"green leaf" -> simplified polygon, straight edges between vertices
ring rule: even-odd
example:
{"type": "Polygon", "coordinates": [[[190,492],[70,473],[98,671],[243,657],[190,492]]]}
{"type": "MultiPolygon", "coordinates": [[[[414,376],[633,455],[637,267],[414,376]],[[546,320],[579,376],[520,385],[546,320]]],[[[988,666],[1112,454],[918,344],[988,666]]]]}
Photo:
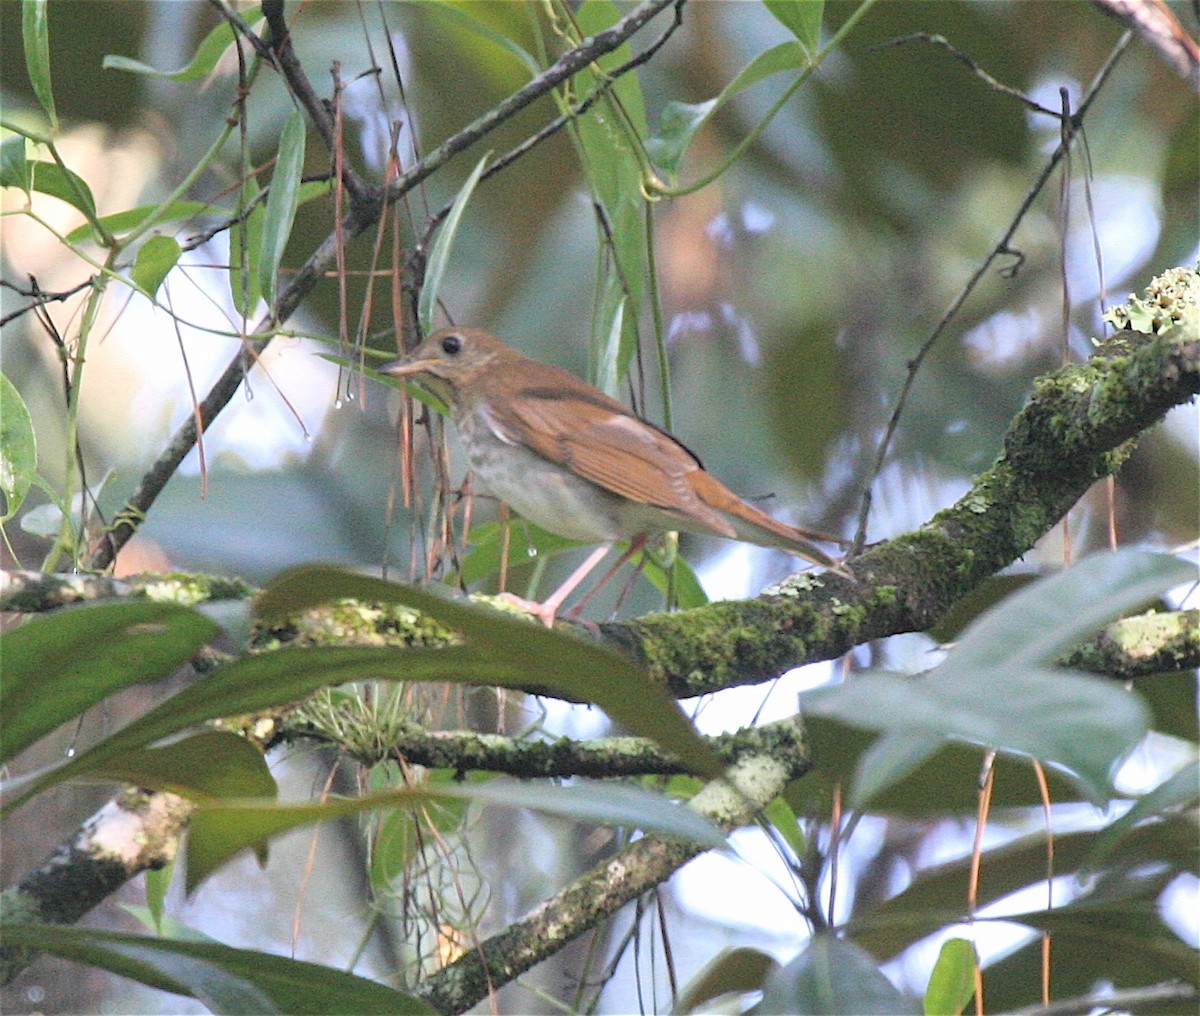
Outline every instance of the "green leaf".
{"type": "Polygon", "coordinates": [[[1066,769],[1089,800],[1099,804],[1112,797],[1111,776],[1116,764],[1139,742],[1148,727],[1148,712],[1141,699],[1109,681],[1051,668],[1047,665],[1119,613],[1139,606],[1192,575],[1189,566],[1172,557],[1130,550],[1092,556],[1066,571],[1021,590],[972,624],[943,663],[918,679],[889,674],[867,674],[846,685],[803,695],[805,711],[887,734],[862,758],[852,798],[860,806],[910,772],[950,738],[1026,755],[1066,769]]]}
{"type": "MultiPolygon", "coordinates": [[[[265,209],[261,203],[257,203],[244,222],[233,226],[230,233],[230,286],[234,306],[243,317],[252,317],[261,298],[261,288],[260,273],[254,269],[261,252],[265,209]]],[[[243,182],[238,208],[242,210],[250,206],[258,196],[260,188],[251,176],[243,182]]]]}
{"type": "Polygon", "coordinates": [[[153,298],[168,274],[175,266],[182,254],[182,248],[173,237],[161,235],[149,237],[139,248],[131,274],[132,281],[148,295],[153,298]]]}
{"type": "Polygon", "coordinates": [[[775,798],[764,810],[763,815],[779,833],[799,858],[804,858],[806,850],[806,839],[794,812],[786,800],[781,796],[775,798]]]}
{"type": "Polygon", "coordinates": [[[30,414],[18,391],[6,376],[0,373],[0,491],[5,499],[4,513],[0,517],[0,523],[9,520],[18,512],[34,480],[37,470],[37,456],[36,439],[30,414]]]}
{"type": "Polygon", "coordinates": [[[801,70],[808,66],[809,54],[800,42],[784,42],[762,53],[749,62],[715,98],[696,104],[687,104],[674,101],[667,103],[662,112],[658,130],[647,142],[646,151],[657,166],[671,178],[676,178],[681,170],[684,156],[695,136],[720,108],[741,92],[766,77],[787,70],[801,70]]]}
{"type": "Polygon", "coordinates": [[[276,301],[277,273],[281,263],[287,242],[291,234],[298,205],[298,196],[305,156],[306,132],[304,117],[300,110],[292,110],[285,121],[281,135],[278,153],[268,195],[263,225],[258,267],[261,292],[269,307],[273,308],[276,301]]]}
{"type": "Polygon", "coordinates": [[[0,187],[14,187],[28,192],[31,185],[29,163],[26,157],[26,140],[22,135],[8,139],[0,143],[0,187]]]}
{"type": "Polygon", "coordinates": [[[418,319],[423,333],[428,334],[434,330],[434,322],[442,282],[461,220],[471,196],[483,173],[491,153],[487,153],[478,162],[456,196],[449,212],[439,230],[430,255],[419,300],[418,319]]]}
{"type": "Polygon", "coordinates": [[[0,678],[0,729],[3,743],[0,759],[9,760],[29,745],[121,688],[170,675],[219,632],[218,626],[193,610],[172,604],[139,601],[71,608],[33,619],[4,637],[4,666],[0,678]]]}
{"type": "Polygon", "coordinates": [[[260,750],[243,738],[229,731],[205,730],[160,747],[128,750],[94,770],[95,774],[148,789],[168,791],[195,800],[256,797],[275,798],[278,789],[260,750]]]}
{"type": "Polygon", "coordinates": [[[974,972],[977,961],[975,949],[970,941],[959,938],[952,938],[944,942],[931,974],[923,1001],[924,1016],[959,1016],[974,993],[974,972]]]}
{"type": "MultiPolygon", "coordinates": [[[[988,752],[984,748],[960,742],[944,743],[918,767],[868,798],[871,813],[923,817],[959,814],[974,815],[978,809],[979,781],[988,752]]],[[[880,738],[875,733],[822,716],[805,716],[805,730],[818,769],[798,782],[802,785],[786,791],[790,803],[797,812],[811,813],[802,795],[806,791],[817,794],[823,803],[834,784],[851,785],[856,773],[867,769],[860,761],[864,753],[880,738]]],[[[992,808],[1039,807],[1041,798],[1030,759],[1011,755],[998,755],[991,762],[995,777],[992,793],[992,808]]],[[[1045,771],[1051,798],[1055,803],[1072,803],[1084,799],[1075,783],[1057,769],[1045,771]]],[[[818,812],[828,809],[827,803],[814,805],[818,812]]]]}
{"type": "MultiPolygon", "coordinates": [[[[173,879],[178,855],[163,867],[147,870],[144,874],[144,880],[147,903],[145,909],[144,919],[138,914],[133,915],[143,920],[146,927],[159,935],[164,935],[164,922],[168,919],[165,910],[166,897],[173,879]]],[[[130,909],[131,905],[125,904],[126,910],[130,909]]]]}
{"type": "MultiPolygon", "coordinates": [[[[412,652],[386,651],[379,657],[390,665],[373,676],[402,677],[405,670],[421,668],[423,678],[515,687],[543,686],[560,690],[570,697],[600,706],[611,718],[672,751],[697,775],[718,776],[723,771],[719,762],[671,697],[630,660],[602,646],[492,611],[463,605],[423,591],[326,567],[310,567],[283,573],[263,591],[257,605],[264,618],[276,618],[342,597],[405,604],[462,633],[467,645],[412,652]]],[[[233,665],[267,661],[275,653],[233,665]]]]}
{"type": "MultiPolygon", "coordinates": [[[[590,344],[590,379],[603,389],[610,380],[624,378],[636,347],[638,320],[649,272],[646,263],[648,238],[642,189],[642,144],[647,132],[644,100],[637,75],[627,74],[618,79],[613,89],[574,122],[582,164],[596,202],[603,210],[612,245],[612,259],[605,265],[590,344]]],[[[572,77],[572,91],[580,97],[602,83],[603,75],[631,58],[631,50],[627,43],[572,77]]],[[[622,14],[610,0],[587,0],[576,13],[580,31],[589,36],[611,28],[622,14]]]]}
{"type": "MultiPolygon", "coordinates": [[[[725,948],[684,986],[671,1012],[681,1014],[692,1013],[709,1002],[722,996],[761,990],[764,982],[780,966],[770,955],[749,947],[725,948]]],[[[716,1011],[718,1007],[709,1007],[716,1011]]]]}
{"type": "MultiPolygon", "coordinates": [[[[161,71],[140,61],[117,55],[106,55],[102,62],[103,69],[114,69],[183,82],[195,80],[205,77],[212,71],[223,54],[236,38],[235,29],[223,19],[203,40],[189,64],[175,71],[161,71]]],[[[249,22],[253,31],[263,22],[264,18],[260,16],[249,22]]]]}
{"type": "Polygon", "coordinates": [[[28,163],[30,189],[55,197],[66,202],[80,211],[89,218],[89,223],[96,218],[96,209],[93,195],[87,183],[75,173],[53,162],[34,161],[28,163]]]}
{"type": "Polygon", "coordinates": [[[629,785],[579,782],[566,787],[542,783],[494,781],[476,784],[424,784],[373,795],[316,804],[286,804],[251,800],[200,802],[191,819],[187,853],[189,893],[220,865],[246,847],[263,847],[270,837],[300,826],[375,809],[442,800],[457,800],[528,809],[584,822],[623,826],[695,842],[717,850],[725,845],[725,837],[715,825],[691,809],[656,794],[629,785]]]}
{"type": "Polygon", "coordinates": [[[57,132],[59,127],[56,112],[51,80],[48,22],[47,18],[48,0],[23,0],[22,19],[22,31],[27,72],[35,95],[47,115],[52,131],[57,132]]]}
{"type": "Polygon", "coordinates": [[[915,1000],[900,993],[879,970],[875,958],[852,942],[822,932],[813,936],[808,946],[793,960],[770,977],[761,1002],[753,1011],[760,1016],[773,1016],[777,1014],[858,1014],[862,1016],[898,1016],[921,1013],[915,1000]]]}
{"type": "Polygon", "coordinates": [[[1200,808],[1200,771],[1192,760],[1184,765],[1167,780],[1135,801],[1132,807],[1103,831],[1098,838],[1091,859],[1091,864],[1098,865],[1106,859],[1123,839],[1139,824],[1173,810],[1185,811],[1200,808]]]}
{"type": "MultiPolygon", "coordinates": [[[[894,958],[910,946],[947,925],[967,920],[966,888],[972,866],[971,856],[964,857],[918,872],[904,890],[876,907],[854,914],[845,930],[852,938],[885,961],[894,958]]],[[[1083,888],[1128,881],[1131,887],[1144,871],[1173,878],[1172,872],[1189,871],[1195,866],[1195,822],[1181,817],[1135,828],[1113,853],[1104,868],[1091,868],[1091,856],[1102,833],[1091,831],[1056,835],[1054,841],[1054,867],[1057,877],[1073,876],[1076,885],[1083,888]]],[[[1046,837],[1040,832],[986,851],[980,873],[978,909],[1035,885],[1044,891],[1046,837]]],[[[1142,881],[1136,883],[1147,899],[1157,897],[1153,885],[1142,881]]]]}
{"type": "Polygon", "coordinates": [[[1125,549],[1092,554],[1072,567],[1018,591],[978,619],[964,633],[944,667],[953,662],[949,673],[956,674],[997,666],[1015,667],[1049,665],[1116,617],[1155,601],[1166,589],[1195,579],[1195,567],[1170,555],[1125,549]]]}
{"type": "MultiPolygon", "coordinates": [[[[490,522],[472,526],[468,537],[469,551],[462,560],[458,578],[468,587],[499,574],[502,554],[505,548],[503,528],[499,523],[490,522]]],[[[523,519],[512,519],[508,524],[507,550],[510,570],[524,563],[550,558],[581,546],[578,542],[550,533],[523,519]]]]}
{"type": "Polygon", "coordinates": [[[435,1011],[418,998],[337,969],[250,950],[234,949],[220,944],[144,937],[101,930],[6,922],[0,930],[0,938],[6,947],[32,950],[95,966],[165,991],[196,998],[213,1013],[252,1016],[277,1012],[307,1016],[431,1014],[435,1011]]]}
{"type": "Polygon", "coordinates": [[[540,73],[541,67],[533,56],[513,39],[479,17],[476,12],[478,6],[473,0],[462,6],[444,2],[432,5],[432,9],[440,16],[449,19],[459,26],[487,40],[516,59],[529,73],[531,77],[540,73]]]}
{"type": "MultiPolygon", "coordinates": [[[[99,222],[108,232],[114,235],[134,231],[150,218],[159,223],[193,218],[202,215],[229,215],[228,211],[219,206],[197,201],[176,201],[165,206],[145,205],[99,217],[99,222]]],[[[85,224],[67,233],[66,240],[71,243],[86,239],[91,235],[91,224],[85,224]]]]}
{"type": "Polygon", "coordinates": [[[819,46],[821,24],[824,11],[824,0],[764,0],[764,4],[770,13],[796,36],[809,53],[814,53],[819,46]]]}

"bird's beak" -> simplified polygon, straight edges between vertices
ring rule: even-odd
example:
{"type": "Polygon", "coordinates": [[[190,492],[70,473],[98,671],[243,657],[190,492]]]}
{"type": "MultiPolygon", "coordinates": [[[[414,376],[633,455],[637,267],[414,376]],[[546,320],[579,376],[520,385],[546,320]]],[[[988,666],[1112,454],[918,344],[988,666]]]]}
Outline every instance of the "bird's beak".
{"type": "Polygon", "coordinates": [[[410,360],[405,357],[388,363],[378,368],[377,373],[399,378],[408,377],[427,372],[439,362],[434,359],[410,360]]]}

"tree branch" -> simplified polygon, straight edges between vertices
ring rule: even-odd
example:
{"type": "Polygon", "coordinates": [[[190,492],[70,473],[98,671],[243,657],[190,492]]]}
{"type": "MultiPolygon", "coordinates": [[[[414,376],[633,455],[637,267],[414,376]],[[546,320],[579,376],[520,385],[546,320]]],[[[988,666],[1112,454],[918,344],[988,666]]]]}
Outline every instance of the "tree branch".
{"type": "MultiPolygon", "coordinates": [[[[442,1013],[460,1013],[554,953],[630,901],[661,884],[704,849],[695,845],[646,836],[605,860],[536,908],[529,916],[508,926],[423,982],[415,990],[442,1013]]],[[[747,823],[808,766],[801,749],[794,765],[775,755],[749,755],[731,771],[727,780],[710,783],[687,805],[730,831],[747,823]]]]}
{"type": "Polygon", "coordinates": [[[849,565],[854,578],[799,573],[752,601],[720,603],[677,614],[660,614],[601,626],[602,635],[638,659],[678,697],[692,697],[732,686],[763,682],[794,666],[835,658],[867,640],[928,629],[958,600],[1025,553],[1064,516],[1098,479],[1114,474],[1132,451],[1137,435],[1157,423],[1169,408],[1188,402],[1200,391],[1200,340],[1192,327],[1177,326],[1155,336],[1123,332],[1128,338],[1102,348],[1086,364],[1070,365],[1038,379],[1033,396],[1009,428],[1001,457],[954,506],[941,512],[919,530],[876,546],[849,565]]]}
{"type": "Polygon", "coordinates": [[[419,184],[456,155],[472,146],[502,123],[595,60],[625,43],[657,14],[679,0],[646,0],[610,29],[590,37],[505,100],[434,149],[390,184],[382,196],[370,201],[355,202],[341,224],[330,233],[281,292],[276,307],[263,317],[245,343],[201,402],[196,413],[188,417],[138,485],[91,556],[90,566],[97,571],[109,567],[122,547],[135,533],[144,517],[195,444],[201,431],[206,431],[233,396],[257,356],[271,339],[267,329],[284,324],[321,278],[335,265],[339,243],[349,243],[378,222],[385,209],[419,184]]]}

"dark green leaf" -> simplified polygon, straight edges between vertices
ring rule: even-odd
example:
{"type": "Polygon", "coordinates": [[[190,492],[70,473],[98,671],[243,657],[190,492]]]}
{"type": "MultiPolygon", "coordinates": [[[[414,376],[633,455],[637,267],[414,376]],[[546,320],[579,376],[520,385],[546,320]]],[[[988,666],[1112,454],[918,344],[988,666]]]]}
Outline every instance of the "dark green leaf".
{"type": "MultiPolygon", "coordinates": [[[[877,907],[855,915],[845,930],[850,936],[884,960],[892,959],[908,947],[945,926],[967,920],[966,888],[971,866],[969,855],[920,872],[904,890],[877,907]]],[[[1093,831],[1056,835],[1054,842],[1055,875],[1075,875],[1082,886],[1094,883],[1099,872],[1107,879],[1125,879],[1129,871],[1189,871],[1195,864],[1195,825],[1183,818],[1135,828],[1114,850],[1103,869],[1088,869],[1099,834],[1093,831]]],[[[1006,896],[1039,883],[1045,873],[1046,839],[1040,832],[986,852],[981,867],[978,901],[980,909],[1006,896]]]]}
{"type": "Polygon", "coordinates": [[[449,799],[529,809],[579,821],[630,827],[700,843],[709,848],[720,848],[726,843],[720,830],[696,812],[667,798],[631,786],[618,784],[580,783],[565,787],[540,783],[494,781],[476,784],[424,784],[373,795],[318,804],[282,804],[250,800],[200,803],[191,820],[188,847],[188,889],[189,893],[214,870],[243,848],[264,846],[269,838],[295,827],[374,809],[449,799]]]}
{"type": "Polygon", "coordinates": [[[0,491],[5,497],[5,506],[0,522],[7,521],[18,512],[35,478],[37,469],[37,455],[36,440],[31,417],[21,395],[5,375],[0,374],[0,491]]]}
{"type": "Polygon", "coordinates": [[[38,739],[125,686],[170,675],[220,630],[214,623],[191,609],[168,603],[134,602],[70,608],[32,620],[4,637],[4,665],[0,680],[0,730],[4,731],[1,758],[8,760],[38,739]]]}
{"type": "Polygon", "coordinates": [[[1195,567],[1170,555],[1125,549],[1092,554],[1068,569],[1021,589],[984,614],[964,632],[953,653],[939,669],[950,675],[984,672],[997,665],[1008,669],[1048,665],[1115,618],[1144,606],[1175,585],[1195,579],[1195,567]]]}
{"type": "Polygon", "coordinates": [[[866,674],[847,685],[815,691],[804,696],[805,711],[887,734],[863,757],[852,798],[861,805],[924,762],[947,737],[1027,755],[1069,770],[1088,799],[1101,804],[1112,795],[1111,776],[1118,762],[1138,743],[1148,727],[1148,712],[1139,698],[1109,681],[1051,669],[1046,665],[1120,613],[1139,606],[1192,574],[1189,566],[1169,556],[1134,551],[1092,555],[1069,570],[1025,588],[985,614],[969,628],[943,663],[918,679],[886,674],[866,674]]]}
{"type": "MultiPolygon", "coordinates": [[[[646,264],[647,234],[642,187],[641,147],[647,132],[644,101],[637,75],[627,74],[618,79],[612,90],[575,121],[583,167],[595,200],[601,208],[611,238],[613,259],[606,264],[599,301],[599,311],[594,316],[590,355],[593,383],[615,395],[616,385],[626,373],[637,342],[638,311],[643,305],[644,281],[649,274],[646,264]]],[[[610,0],[587,0],[576,13],[579,29],[588,36],[612,27],[622,14],[610,0]]],[[[633,56],[627,43],[575,76],[571,85],[580,96],[603,83],[596,66],[608,72],[633,56]]]]}
{"type": "MultiPolygon", "coordinates": [[[[202,41],[189,65],[174,71],[161,71],[142,62],[118,55],[106,55],[101,63],[104,69],[115,69],[137,74],[159,77],[181,82],[200,79],[211,72],[222,55],[235,39],[235,31],[229,23],[223,20],[202,41]]],[[[249,21],[252,29],[261,24],[263,20],[261,16],[249,21]]]]}
{"type": "Polygon", "coordinates": [[[154,297],[165,278],[175,266],[182,253],[182,249],[174,237],[159,235],[148,238],[139,248],[131,274],[133,282],[150,296],[154,297]]]}
{"type": "Polygon", "coordinates": [[[480,36],[515,58],[529,73],[531,77],[536,75],[542,70],[535,58],[512,38],[478,16],[478,5],[469,2],[461,6],[445,3],[432,4],[432,8],[440,17],[448,18],[456,24],[480,36]]]}
{"type": "MultiPolygon", "coordinates": [[[[871,813],[922,816],[975,813],[978,807],[979,783],[987,753],[986,749],[958,742],[943,743],[927,760],[903,778],[891,784],[869,799],[871,813]]],[[[875,734],[826,717],[812,716],[805,718],[806,737],[811,741],[813,758],[819,768],[799,782],[798,792],[804,792],[806,783],[815,784],[810,791],[825,802],[834,783],[850,784],[856,772],[865,768],[860,761],[864,753],[879,739],[875,734]]],[[[1030,759],[1000,754],[992,762],[995,778],[992,793],[992,808],[1038,807],[1042,799],[1030,759]]],[[[1077,786],[1065,775],[1054,769],[1046,771],[1051,800],[1059,804],[1083,800],[1077,786]]],[[[789,788],[788,797],[796,811],[811,814],[789,788]]],[[[817,812],[827,810],[827,806],[817,805],[817,812]]]]}
{"type": "Polygon", "coordinates": [[[34,93],[46,114],[53,132],[57,132],[58,124],[51,81],[49,42],[49,31],[47,18],[48,0],[23,0],[22,27],[26,67],[34,93]]]}
{"type": "MultiPolygon", "coordinates": [[[[523,519],[513,519],[508,524],[507,549],[509,568],[515,570],[523,564],[551,557],[579,547],[580,543],[550,533],[523,519]]],[[[468,587],[499,574],[502,554],[506,548],[503,527],[498,523],[484,523],[471,528],[468,538],[470,549],[462,561],[459,578],[468,587]]]]}
{"type": "Polygon", "coordinates": [[[336,969],[250,950],[234,949],[220,944],[143,937],[100,930],[5,922],[0,934],[6,947],[31,949],[105,969],[159,989],[196,998],[214,1013],[256,1016],[275,1012],[305,1016],[426,1014],[435,1012],[427,1004],[412,996],[336,969]]]}
{"type": "Polygon", "coordinates": [[[261,752],[245,739],[229,731],[209,730],[191,735],[162,747],[130,749],[93,771],[98,775],[140,787],[167,791],[194,799],[259,797],[274,798],[278,790],[261,752]]]}
{"type": "Polygon", "coordinates": [[[306,132],[304,116],[299,110],[292,110],[286,119],[282,130],[277,157],[268,195],[263,223],[258,269],[261,292],[268,305],[274,307],[276,296],[276,279],[286,245],[291,233],[298,204],[298,197],[305,156],[306,132]]]}
{"type": "Polygon", "coordinates": [[[1159,786],[1136,800],[1129,810],[1099,834],[1091,860],[1092,865],[1098,865],[1106,859],[1116,847],[1138,824],[1171,811],[1193,810],[1200,806],[1200,771],[1194,763],[1190,761],[1159,786]]]}
{"type": "MultiPolygon", "coordinates": [[[[604,647],[492,611],[463,605],[427,592],[331,568],[317,567],[288,571],[266,587],[257,604],[264,618],[275,618],[341,597],[405,604],[464,634],[466,646],[412,652],[386,651],[377,658],[388,661],[373,676],[399,677],[412,668],[419,668],[422,676],[405,679],[445,680],[516,687],[544,686],[557,689],[576,700],[594,703],[633,732],[651,738],[678,755],[697,774],[713,776],[721,774],[721,766],[674,701],[633,662],[604,647]]],[[[276,654],[256,658],[261,662],[276,654]]]]}
{"type": "Polygon", "coordinates": [[[943,943],[932,972],[923,1001],[924,1016],[959,1016],[974,993],[974,973],[977,961],[974,945],[969,940],[954,938],[943,943]]]}
{"type": "Polygon", "coordinates": [[[671,1012],[681,1014],[693,1012],[708,1002],[724,995],[737,994],[761,990],[764,982],[778,967],[777,962],[769,955],[753,948],[741,947],[724,949],[685,985],[671,1012]]]}
{"type": "Polygon", "coordinates": [[[428,334],[434,330],[434,321],[443,278],[448,265],[454,242],[463,214],[477,184],[482,175],[490,153],[480,159],[456,196],[447,217],[440,227],[430,255],[419,300],[418,318],[424,333],[428,334]]]}
{"type": "Polygon", "coordinates": [[[875,958],[854,943],[823,933],[813,936],[808,946],[793,960],[770,977],[762,1000],[753,1011],[758,1016],[825,1014],[835,1016],[850,1013],[866,1016],[900,1016],[920,1013],[921,1009],[915,1000],[900,993],[879,970],[875,958]]]}

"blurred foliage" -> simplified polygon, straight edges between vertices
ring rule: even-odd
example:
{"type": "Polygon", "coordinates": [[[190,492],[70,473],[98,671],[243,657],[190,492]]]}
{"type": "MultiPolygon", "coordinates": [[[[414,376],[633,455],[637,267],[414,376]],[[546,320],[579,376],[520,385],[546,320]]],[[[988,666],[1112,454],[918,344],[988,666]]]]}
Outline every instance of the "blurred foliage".
{"type": "MultiPolygon", "coordinates": [[[[1085,1],[878,2],[725,175],[699,192],[653,203],[654,264],[665,329],[675,431],[718,476],[749,498],[773,494],[772,512],[827,530],[850,533],[878,440],[912,360],[971,273],[1005,231],[1058,138],[1056,125],[989,87],[942,48],[906,37],[937,32],[998,79],[1057,109],[1060,85],[1075,105],[1121,33],[1085,1]]],[[[1198,116],[1193,93],[1136,43],[1120,62],[1086,123],[1088,153],[1073,156],[1066,205],[1055,184],[1040,196],[1015,237],[1021,270],[988,274],[925,361],[874,497],[872,540],[919,525],[997,455],[1004,430],[1039,372],[1090,352],[1106,306],[1196,252],[1198,116]],[[1105,269],[1099,279],[1086,192],[1090,186],[1105,269]]],[[[636,201],[636,134],[659,130],[667,104],[710,101],[756,56],[794,37],[768,7],[738,1],[687,4],[680,34],[621,87],[630,122],[602,102],[578,136],[561,133],[476,189],[465,211],[438,295],[452,320],[487,326],[527,352],[605,381],[628,362],[633,380],[614,386],[657,421],[665,414],[651,313],[630,305],[614,330],[600,327],[621,300],[613,279],[632,272],[631,292],[652,291],[636,201]],[[616,259],[604,254],[594,201],[620,230],[616,259]],[[621,148],[618,169],[602,153],[621,148]]],[[[334,380],[312,348],[288,340],[237,410],[258,411],[280,392],[299,408],[214,428],[206,500],[194,465],[175,478],[132,545],[127,568],[203,567],[261,580],[289,564],[322,559],[420,574],[432,502],[388,525],[386,503],[397,482],[393,396],[334,380]]],[[[212,4],[58,0],[48,5],[50,75],[68,163],[91,190],[105,230],[135,227],[107,215],[161,202],[199,162],[232,111],[237,66],[227,58],[204,83],[153,78],[101,66],[110,53],[169,69],[183,67],[218,21],[212,4]]],[[[389,124],[398,122],[405,166],[528,80],[521,52],[541,62],[563,42],[533,3],[381,4],[289,3],[296,50],[320,94],[330,94],[333,63],[343,84],[348,159],[372,182],[384,179],[389,124]]],[[[77,423],[87,470],[110,517],[189,408],[181,346],[200,390],[229,353],[211,334],[177,341],[166,316],[130,325],[115,311],[99,325],[77,423]]],[[[1027,911],[1025,926],[1054,928],[1068,967],[1056,990],[1083,991],[1100,978],[1136,985],[1194,959],[1153,910],[1167,888],[1162,871],[1188,871],[1187,833],[1167,815],[1133,832],[1107,870],[1063,911],[1027,911]],[[1089,952],[1089,922],[1120,922],[1139,948],[1089,952]]],[[[922,858],[923,833],[862,863],[853,890],[864,942],[882,958],[963,917],[964,861],[930,869],[922,858]],[[903,893],[871,908],[871,888],[907,880],[903,893]]],[[[5,498],[45,510],[73,468],[59,352],[29,314],[4,326],[4,375],[34,425],[5,498]]],[[[1193,410],[1181,410],[1149,438],[1116,481],[1115,515],[1122,537],[1171,546],[1195,538],[1196,443],[1193,410]]],[[[244,140],[210,162],[131,270],[146,289],[160,289],[159,256],[206,225],[204,208],[236,203],[245,162],[267,174],[293,106],[277,74],[262,71],[251,86],[244,140]]],[[[402,317],[366,237],[346,249],[344,280],[320,284],[292,326],[326,338],[359,328],[373,349],[393,354],[402,317]]],[[[786,968],[744,951],[724,982],[714,973],[702,997],[768,986],[767,1009],[784,1009],[828,969],[860,973],[861,1005],[911,1005],[879,978],[874,958],[825,936],[786,968]]],[[[944,745],[882,794],[895,816],[949,815],[971,807],[981,752],[944,745]]],[[[683,184],[712,172],[761,120],[787,82],[777,74],[728,99],[696,135],[680,166],[683,184]]],[[[297,190],[270,211],[281,284],[331,229],[332,197],[302,201],[297,190]]],[[[6,118],[38,132],[46,127],[21,54],[21,3],[0,3],[0,93],[6,118]]],[[[264,786],[267,773],[211,742],[181,741],[165,756],[141,745],[130,774],[187,787],[179,770],[229,764],[240,786],[264,786]]],[[[26,233],[6,218],[5,282],[68,289],[91,271],[26,233]]],[[[405,248],[422,235],[428,215],[458,195],[482,150],[460,156],[408,197],[391,222],[405,248]]],[[[815,771],[787,794],[799,826],[784,833],[799,871],[833,797],[831,773],[815,771]]],[[[123,656],[116,679],[99,651],[79,662],[89,676],[75,691],[98,702],[119,683],[160,677],[174,660],[123,656]]],[[[1017,1007],[1035,1001],[1037,948],[1024,946],[996,967],[988,1005],[1017,1007]]],[[[1194,701],[1194,678],[1148,682],[1155,731],[1187,742],[1196,726],[1173,715],[1194,701]]],[[[1038,878],[1043,839],[986,857],[992,899],[1038,878]]],[[[545,873],[532,848],[506,831],[484,838],[505,878],[529,893],[545,873]]],[[[829,766],[848,782],[875,742],[832,721],[817,729],[829,766]]],[[[1069,541],[1074,556],[1105,543],[1109,503],[1097,495],[1076,509],[1069,541]]],[[[544,97],[486,139],[497,154],[519,143],[559,111],[544,97]]],[[[199,983],[170,945],[140,968],[149,984],[199,983]]],[[[18,746],[75,717],[83,707],[63,698],[28,716],[18,746]]],[[[1059,871],[1087,875],[1096,835],[1059,840],[1059,871]]],[[[292,170],[319,176],[330,167],[314,135],[301,147],[292,131],[292,170]]],[[[85,205],[69,177],[51,167],[34,186],[85,205]]],[[[996,808],[1026,809],[1036,798],[1030,783],[997,791],[996,808]]],[[[14,553],[24,561],[47,553],[43,536],[13,529],[14,553]]],[[[860,9],[853,1],[825,5],[824,40],[860,9]]],[[[634,614],[663,604],[651,583],[640,583],[623,608],[634,614]]],[[[78,304],[48,310],[64,334],[78,326],[78,304]]],[[[568,553],[520,569],[548,582],[568,553]]],[[[1053,799],[1073,802],[1079,788],[1051,772],[1053,799]]],[[[589,31],[616,10],[594,3],[581,16],[589,31]]],[[[244,956],[219,956],[239,993],[244,956]]],[[[67,615],[73,636],[96,646],[96,631],[67,615]]],[[[758,570],[781,575],[787,562],[762,554],[758,570]]],[[[694,561],[712,546],[687,540],[682,551],[694,561]]],[[[444,847],[465,869],[469,846],[444,847]]],[[[24,304],[6,287],[3,314],[24,304]]],[[[462,565],[491,561],[489,543],[462,565]]],[[[1048,539],[1045,557],[1056,562],[1064,548],[1048,539]]],[[[15,645],[38,643],[32,625],[15,645]]]]}

